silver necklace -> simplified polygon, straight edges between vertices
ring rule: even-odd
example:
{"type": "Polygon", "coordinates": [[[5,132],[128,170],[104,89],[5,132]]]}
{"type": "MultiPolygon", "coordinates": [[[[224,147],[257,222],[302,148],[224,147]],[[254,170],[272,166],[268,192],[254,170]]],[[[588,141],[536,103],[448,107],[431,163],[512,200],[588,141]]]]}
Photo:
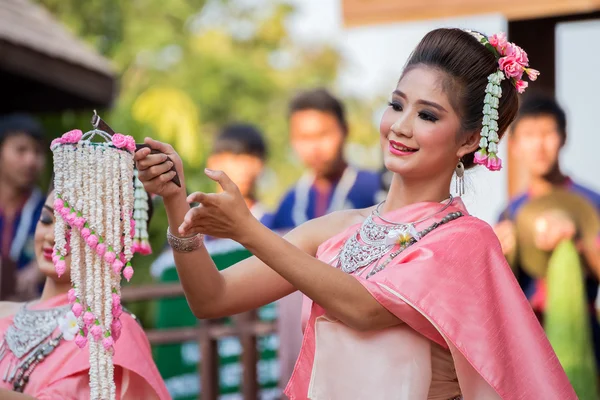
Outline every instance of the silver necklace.
{"type": "Polygon", "coordinates": [[[419,240],[420,236],[415,227],[416,224],[423,222],[429,219],[448,208],[452,204],[453,198],[451,195],[446,204],[434,213],[417,221],[406,223],[389,221],[381,217],[380,210],[383,202],[378,205],[362,224],[356,234],[350,236],[344,244],[338,256],[338,265],[345,273],[352,273],[359,269],[371,264],[375,261],[379,259],[393,247],[397,244],[401,244],[412,238],[419,240]],[[374,217],[375,217],[387,223],[387,225],[375,223],[374,217]]]}
{"type": "MultiPolygon", "coordinates": [[[[378,272],[382,271],[389,263],[406,249],[417,242],[417,238],[413,237],[405,242],[401,244],[399,248],[390,254],[386,260],[382,263],[376,264],[367,275],[366,278],[367,280],[378,272]]],[[[453,212],[447,215],[438,222],[435,222],[430,226],[418,233],[421,238],[427,235],[432,231],[440,226],[457,219],[463,216],[462,212],[458,211],[459,212],[453,212]]]]}
{"type": "MultiPolygon", "coordinates": [[[[2,377],[5,382],[13,382],[17,374],[23,376],[26,372],[30,373],[36,365],[58,346],[63,335],[53,338],[51,336],[58,326],[58,319],[69,310],[70,305],[41,310],[32,310],[27,308],[28,304],[24,304],[15,315],[12,323],[7,330],[0,346],[0,362],[9,354],[12,356],[2,377]]],[[[18,378],[20,389],[27,383],[18,378]]]]}

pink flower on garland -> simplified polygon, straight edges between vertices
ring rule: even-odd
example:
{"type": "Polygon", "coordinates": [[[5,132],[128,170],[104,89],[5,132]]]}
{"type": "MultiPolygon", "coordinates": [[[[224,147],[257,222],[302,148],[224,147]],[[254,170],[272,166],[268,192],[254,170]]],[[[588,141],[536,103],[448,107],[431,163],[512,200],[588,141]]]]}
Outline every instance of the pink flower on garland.
{"type": "Polygon", "coordinates": [[[152,248],[149,242],[144,240],[141,244],[140,254],[144,255],[148,255],[152,254],[152,248]]]}
{"type": "Polygon", "coordinates": [[[100,243],[97,244],[96,248],[96,252],[98,256],[103,257],[106,252],[107,247],[106,246],[101,240],[100,243]]]}
{"type": "Polygon", "coordinates": [[[117,133],[112,136],[112,142],[115,147],[126,150],[134,154],[136,149],[135,142],[132,136],[120,134],[121,133],[117,133]]]}
{"type": "Polygon", "coordinates": [[[53,206],[56,211],[58,211],[62,210],[64,206],[64,202],[62,199],[58,198],[57,197],[54,201],[53,206]]]}
{"type": "Polygon", "coordinates": [[[83,228],[81,231],[81,236],[87,241],[91,234],[91,232],[89,228],[83,228]]]}
{"type": "Polygon", "coordinates": [[[524,71],[524,67],[512,56],[507,56],[500,58],[499,63],[500,68],[504,73],[506,77],[520,79],[524,71]]]}
{"type": "Polygon", "coordinates": [[[131,136],[127,135],[126,137],[127,141],[126,147],[129,152],[134,153],[135,153],[136,149],[136,144],[134,138],[131,136]]]}
{"type": "Polygon", "coordinates": [[[74,212],[70,212],[72,213],[69,213],[65,219],[66,219],[67,223],[71,226],[73,226],[77,217],[76,213],[74,212]]]}
{"type": "Polygon", "coordinates": [[[108,336],[104,338],[102,343],[104,348],[107,350],[110,350],[114,344],[114,341],[112,337],[110,336],[108,336]]]}
{"type": "Polygon", "coordinates": [[[83,308],[81,304],[79,302],[75,302],[75,304],[73,304],[72,309],[73,312],[76,317],[80,317],[83,312],[83,308]]]}
{"type": "Polygon", "coordinates": [[[112,144],[116,147],[121,149],[126,148],[128,142],[126,136],[119,133],[115,133],[112,137],[112,144]]]}
{"type": "Polygon", "coordinates": [[[114,338],[114,340],[118,340],[121,334],[122,326],[122,325],[119,319],[113,319],[111,326],[111,331],[112,335],[114,338]]]}
{"type": "Polygon", "coordinates": [[[520,47],[516,45],[512,44],[509,49],[507,53],[507,55],[512,57],[521,65],[525,67],[527,67],[529,64],[528,56],[526,52],[520,47]]]}
{"type": "Polygon", "coordinates": [[[528,68],[525,70],[528,76],[528,77],[531,81],[535,81],[538,77],[540,74],[541,73],[537,70],[530,68],[528,68]]]}
{"type": "Polygon", "coordinates": [[[87,339],[83,330],[81,330],[75,339],[75,341],[76,345],[81,349],[83,349],[87,344],[87,339]]]}
{"type": "Polygon", "coordinates": [[[119,275],[124,265],[120,259],[117,259],[112,263],[113,271],[116,274],[114,275],[119,275]]]}
{"type": "Polygon", "coordinates": [[[95,320],[95,318],[92,312],[88,309],[89,310],[85,312],[83,318],[83,320],[86,326],[89,326],[93,324],[95,320]]]}
{"type": "Polygon", "coordinates": [[[482,148],[474,154],[474,163],[476,164],[483,165],[487,165],[487,160],[488,156],[486,150],[482,148]]]}
{"type": "Polygon", "coordinates": [[[123,274],[127,281],[129,282],[131,279],[134,273],[134,271],[130,263],[128,263],[126,267],[123,271],[123,274]]]}
{"type": "Polygon", "coordinates": [[[98,244],[98,238],[95,234],[91,234],[86,240],[86,243],[93,249],[95,249],[98,244]]]}
{"type": "Polygon", "coordinates": [[[55,265],[55,269],[58,276],[61,277],[66,271],[66,262],[62,259],[60,259],[55,265]]]}
{"type": "Polygon", "coordinates": [[[74,226],[78,228],[78,229],[82,229],[84,226],[86,221],[85,218],[81,217],[77,217],[74,222],[74,226]]]}
{"type": "Polygon", "coordinates": [[[112,293],[113,308],[114,307],[119,306],[121,305],[120,296],[116,293],[112,293]]]}
{"type": "Polygon", "coordinates": [[[121,316],[122,312],[122,307],[119,303],[119,305],[113,305],[112,309],[112,313],[114,318],[117,319],[121,316]]]}
{"type": "Polygon", "coordinates": [[[69,214],[70,211],[68,207],[65,205],[66,206],[61,209],[60,208],[59,214],[64,218],[66,218],[69,214]]]}
{"type": "Polygon", "coordinates": [[[527,82],[523,80],[518,80],[515,82],[515,86],[519,94],[525,93],[524,92],[528,86],[528,82],[527,82]]]}
{"type": "Polygon", "coordinates": [[[81,139],[83,135],[82,131],[77,129],[67,132],[61,136],[61,143],[66,144],[71,144],[78,143],[81,139]]]}
{"type": "Polygon", "coordinates": [[[98,321],[96,321],[96,325],[93,326],[90,331],[91,335],[93,336],[95,340],[100,340],[100,339],[102,336],[102,329],[98,321]]]}
{"type": "Polygon", "coordinates": [[[50,149],[51,149],[55,148],[57,145],[62,144],[62,138],[56,138],[51,141],[50,149]]]}
{"type": "Polygon", "coordinates": [[[69,290],[67,294],[68,302],[71,304],[75,303],[75,302],[77,298],[77,294],[76,296],[75,288],[74,290],[73,288],[69,290]]]}
{"type": "Polygon", "coordinates": [[[489,43],[501,54],[499,55],[506,55],[505,51],[509,43],[508,43],[506,34],[507,33],[501,32],[500,33],[492,35],[489,39],[489,43]]]}
{"type": "Polygon", "coordinates": [[[495,154],[491,153],[488,157],[487,164],[487,168],[491,171],[497,171],[501,169],[502,167],[502,162],[500,158],[495,154]]]}
{"type": "Polygon", "coordinates": [[[105,261],[111,264],[116,260],[116,255],[112,249],[112,246],[107,253],[104,256],[105,261]]]}

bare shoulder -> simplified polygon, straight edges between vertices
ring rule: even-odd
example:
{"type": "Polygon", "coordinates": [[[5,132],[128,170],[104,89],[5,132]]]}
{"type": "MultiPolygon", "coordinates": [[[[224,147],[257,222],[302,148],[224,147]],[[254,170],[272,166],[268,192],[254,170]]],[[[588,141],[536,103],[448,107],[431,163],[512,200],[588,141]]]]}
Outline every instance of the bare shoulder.
{"type": "Polygon", "coordinates": [[[361,224],[371,211],[372,208],[365,209],[354,209],[337,211],[316,219],[307,222],[301,225],[286,235],[286,239],[307,251],[310,255],[315,255],[318,247],[324,242],[334,236],[357,224],[361,224]]]}
{"type": "Polygon", "coordinates": [[[24,303],[16,302],[15,302],[4,301],[0,302],[0,319],[6,318],[15,314],[23,304],[24,303]]]}

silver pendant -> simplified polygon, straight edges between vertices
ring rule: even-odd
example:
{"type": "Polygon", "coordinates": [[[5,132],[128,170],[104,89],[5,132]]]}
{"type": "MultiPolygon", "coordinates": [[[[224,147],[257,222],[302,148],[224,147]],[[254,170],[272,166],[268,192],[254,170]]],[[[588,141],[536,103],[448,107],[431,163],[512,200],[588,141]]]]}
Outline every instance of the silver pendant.
{"type": "Polygon", "coordinates": [[[46,310],[28,310],[25,304],[17,313],[14,318],[13,322],[7,330],[4,338],[9,350],[19,359],[38,346],[52,334],[58,325],[58,318],[64,315],[70,307],[70,305],[46,310]]]}
{"type": "Polygon", "coordinates": [[[345,273],[353,273],[358,270],[368,266],[378,260],[392,249],[397,244],[397,240],[390,241],[390,237],[394,236],[399,238],[403,233],[411,234],[416,231],[413,224],[404,224],[384,225],[378,224],[373,220],[373,216],[369,215],[365,220],[355,235],[352,235],[344,244],[340,252],[338,259],[338,265],[345,273]]]}

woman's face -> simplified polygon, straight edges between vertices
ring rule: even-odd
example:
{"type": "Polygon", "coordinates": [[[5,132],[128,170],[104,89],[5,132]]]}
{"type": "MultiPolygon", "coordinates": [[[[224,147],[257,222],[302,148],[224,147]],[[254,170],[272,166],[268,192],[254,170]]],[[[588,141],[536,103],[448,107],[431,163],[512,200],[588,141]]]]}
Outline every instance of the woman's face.
{"type": "Polygon", "coordinates": [[[460,128],[460,118],[452,107],[444,88],[445,74],[435,69],[424,66],[418,66],[408,71],[400,80],[380,123],[380,138],[385,166],[389,170],[405,178],[434,179],[441,176],[445,179],[452,174],[460,158],[476,149],[478,145],[478,135],[473,135],[467,140],[457,140],[460,128]]]}
{"type": "Polygon", "coordinates": [[[55,222],[53,206],[54,200],[54,191],[49,194],[42,210],[41,215],[36,228],[34,239],[35,252],[38,265],[42,273],[56,281],[62,283],[66,283],[70,281],[70,256],[65,257],[67,268],[66,273],[59,278],[56,272],[52,259],[53,249],[55,241],[54,234],[54,224],[55,222]]]}

